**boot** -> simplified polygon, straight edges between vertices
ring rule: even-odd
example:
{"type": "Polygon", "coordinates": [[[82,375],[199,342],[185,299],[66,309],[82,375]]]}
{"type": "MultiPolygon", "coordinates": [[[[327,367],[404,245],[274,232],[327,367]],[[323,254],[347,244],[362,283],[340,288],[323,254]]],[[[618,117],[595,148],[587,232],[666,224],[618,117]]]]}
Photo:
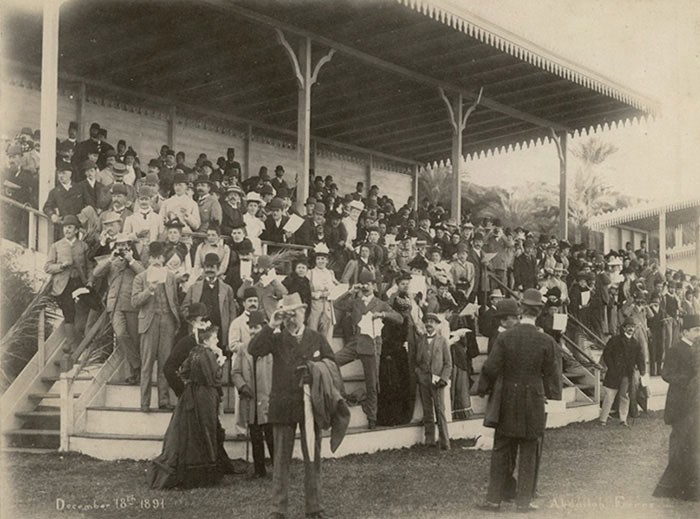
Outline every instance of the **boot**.
{"type": "Polygon", "coordinates": [[[63,349],[64,353],[69,354],[75,350],[77,346],[77,338],[75,330],[75,325],[72,323],[64,323],[63,327],[64,329],[65,343],[64,341],[63,349]]]}

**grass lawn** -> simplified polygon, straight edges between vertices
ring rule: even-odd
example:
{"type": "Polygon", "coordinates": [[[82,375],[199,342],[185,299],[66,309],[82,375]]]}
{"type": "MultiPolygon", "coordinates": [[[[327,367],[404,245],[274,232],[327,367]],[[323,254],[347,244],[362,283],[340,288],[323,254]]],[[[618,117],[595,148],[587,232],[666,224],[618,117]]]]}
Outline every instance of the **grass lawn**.
{"type": "MultiPolygon", "coordinates": [[[[244,476],[227,476],[219,487],[186,491],[150,491],[144,483],[145,462],[106,462],[80,456],[9,454],[4,458],[3,475],[2,517],[17,518],[97,517],[102,518],[263,518],[269,513],[271,481],[249,480],[244,476]],[[68,504],[110,504],[108,508],[88,512],[56,510],[57,498],[68,504]],[[140,501],[161,499],[165,509],[142,509],[140,501]],[[115,498],[134,498],[134,504],[120,510],[115,509],[115,498]]],[[[641,418],[628,430],[613,424],[604,429],[595,423],[575,424],[561,429],[547,431],[539,487],[541,498],[536,501],[541,510],[531,516],[540,518],[657,518],[664,519],[700,517],[700,505],[652,498],[651,493],[666,464],[669,427],[665,426],[659,412],[647,418],[641,418]]],[[[478,518],[498,515],[477,511],[472,506],[483,499],[487,484],[490,453],[463,449],[467,442],[457,441],[449,453],[421,447],[323,461],[322,503],[331,517],[342,518],[478,518]]],[[[303,517],[303,466],[295,461],[291,497],[291,517],[303,517]]],[[[515,516],[513,505],[505,504],[501,515],[515,516]]]]}

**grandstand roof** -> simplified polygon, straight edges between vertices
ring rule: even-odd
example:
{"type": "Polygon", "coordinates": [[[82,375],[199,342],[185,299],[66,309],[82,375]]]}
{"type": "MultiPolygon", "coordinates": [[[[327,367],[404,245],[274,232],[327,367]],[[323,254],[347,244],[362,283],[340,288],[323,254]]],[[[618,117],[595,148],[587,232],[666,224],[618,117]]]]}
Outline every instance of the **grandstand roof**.
{"type": "MultiPolygon", "coordinates": [[[[289,59],[274,30],[280,28],[294,48],[299,37],[310,37],[314,46],[313,63],[335,48],[336,54],[321,70],[313,90],[311,125],[312,136],[427,164],[450,156],[452,131],[438,87],[449,93],[462,93],[468,107],[483,87],[483,97],[464,129],[463,151],[467,156],[520,146],[551,138],[551,131],[585,132],[656,113],[655,102],[467,12],[444,7],[439,0],[235,0],[202,0],[186,2],[162,2],[138,0],[73,0],[61,6],[59,77],[70,82],[85,81],[90,87],[116,95],[125,102],[144,101],[197,107],[244,122],[255,122],[288,134],[296,131],[298,87],[289,59]]],[[[41,62],[41,15],[13,11],[4,17],[5,51],[12,69],[28,74],[39,74],[41,62]]]]}
{"type": "Polygon", "coordinates": [[[651,202],[608,212],[598,215],[588,220],[587,225],[591,229],[599,231],[611,226],[627,226],[647,230],[653,230],[658,229],[658,217],[662,212],[666,214],[666,225],[672,227],[683,223],[696,222],[697,209],[700,205],[700,196],[696,196],[690,198],[651,202]]]}

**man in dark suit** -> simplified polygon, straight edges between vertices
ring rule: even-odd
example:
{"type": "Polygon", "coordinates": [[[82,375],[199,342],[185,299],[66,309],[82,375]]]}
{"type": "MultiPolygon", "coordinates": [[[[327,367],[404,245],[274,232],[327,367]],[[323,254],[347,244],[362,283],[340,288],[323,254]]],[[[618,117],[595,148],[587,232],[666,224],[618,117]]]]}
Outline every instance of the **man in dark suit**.
{"type": "Polygon", "coordinates": [[[642,377],[645,373],[645,364],[644,355],[641,344],[633,337],[638,324],[631,317],[627,317],[623,323],[621,333],[610,338],[602,354],[602,361],[607,368],[603,384],[603,401],[599,420],[602,425],[606,425],[611,408],[616,397],[618,397],[620,422],[622,426],[627,426],[627,419],[630,407],[630,396],[635,379],[634,370],[636,365],[642,377]]]}
{"type": "MultiPolygon", "coordinates": [[[[489,346],[493,345],[492,344],[492,338],[498,328],[499,324],[496,314],[496,308],[498,301],[502,300],[504,296],[499,288],[495,288],[489,295],[487,308],[478,316],[478,322],[479,332],[483,335],[489,338],[489,346]]],[[[489,347],[489,352],[491,351],[491,348],[489,347]]]]}
{"type": "MultiPolygon", "coordinates": [[[[275,198],[264,208],[268,211],[268,215],[265,221],[265,227],[259,239],[279,243],[286,243],[291,236],[291,234],[285,231],[284,227],[290,217],[284,217],[283,212],[285,208],[284,201],[280,198],[275,198]]],[[[268,248],[268,253],[275,252],[279,247],[268,248]]]]}
{"type": "Polygon", "coordinates": [[[370,272],[364,269],[358,277],[359,283],[354,285],[334,302],[335,311],[349,314],[353,332],[353,336],[335,356],[338,365],[342,366],[358,358],[362,361],[366,390],[366,399],[362,409],[367,416],[369,428],[373,430],[376,426],[379,362],[379,356],[381,352],[381,336],[368,333],[368,328],[360,326],[360,322],[366,323],[368,318],[374,327],[375,319],[384,319],[399,325],[403,322],[403,317],[388,304],[375,296],[375,276],[370,272]]]}
{"type": "Polygon", "coordinates": [[[699,346],[697,340],[700,336],[700,315],[686,315],[682,321],[681,339],[669,349],[662,371],[662,377],[669,385],[664,414],[665,423],[672,426],[669,442],[669,461],[664,473],[653,494],[656,497],[669,497],[690,500],[700,499],[697,477],[697,459],[693,459],[693,441],[697,446],[697,424],[688,419],[697,409],[692,409],[693,401],[697,402],[697,397],[692,398],[690,381],[698,376],[696,360],[699,346]]]}
{"type": "Polygon", "coordinates": [[[474,265],[474,276],[473,289],[470,294],[470,302],[478,301],[479,304],[484,304],[486,291],[488,290],[488,281],[486,278],[486,266],[484,262],[484,252],[482,251],[483,243],[483,235],[476,232],[472,240],[472,245],[468,253],[467,260],[474,265]]]}
{"type": "Polygon", "coordinates": [[[306,517],[324,518],[320,502],[321,444],[321,430],[314,421],[314,445],[313,462],[306,446],[306,429],[304,411],[303,388],[300,384],[308,375],[307,362],[327,359],[334,360],[333,351],[325,338],[320,334],[304,326],[306,307],[301,301],[299,294],[295,293],[284,297],[277,311],[272,314],[268,325],[250,340],[248,352],[255,357],[262,357],[273,354],[273,371],[268,422],[273,425],[274,447],[273,495],[275,510],[270,517],[283,518],[287,516],[288,508],[289,475],[297,425],[300,425],[302,450],[305,471],[306,517]]]}
{"type": "Polygon", "coordinates": [[[151,242],[148,246],[148,269],[136,276],[133,282],[131,301],[133,307],[138,309],[138,332],[141,337],[141,411],[147,412],[150,410],[152,374],[154,362],[158,361],[158,373],[157,380],[159,409],[172,409],[167,381],[164,376],[163,367],[171,351],[179,324],[179,314],[177,292],[177,284],[174,274],[164,266],[164,245],[160,242],[151,242]]]}
{"type": "Polygon", "coordinates": [[[528,289],[537,287],[537,265],[536,250],[534,242],[529,238],[525,240],[523,254],[515,258],[513,267],[514,283],[514,287],[518,290],[523,291],[528,289]]]}
{"type": "Polygon", "coordinates": [[[80,170],[85,180],[80,181],[76,185],[81,191],[84,204],[93,207],[99,214],[109,208],[112,202],[112,197],[109,187],[97,181],[97,175],[98,171],[97,166],[93,161],[87,160],[80,164],[80,170]]]}
{"type": "Polygon", "coordinates": [[[483,397],[502,375],[503,386],[499,417],[494,439],[487,499],[479,508],[492,511],[498,510],[502,501],[505,482],[512,472],[511,456],[517,447],[518,453],[518,485],[516,503],[519,511],[527,512],[538,508],[531,504],[537,475],[538,444],[544,433],[546,419],[545,410],[546,399],[561,399],[561,364],[557,346],[552,338],[536,328],[535,321],[542,307],[542,295],[535,289],[528,289],[522,299],[523,316],[520,324],[499,334],[492,351],[482,369],[482,377],[486,378],[486,384],[480,384],[479,395],[483,397]]]}

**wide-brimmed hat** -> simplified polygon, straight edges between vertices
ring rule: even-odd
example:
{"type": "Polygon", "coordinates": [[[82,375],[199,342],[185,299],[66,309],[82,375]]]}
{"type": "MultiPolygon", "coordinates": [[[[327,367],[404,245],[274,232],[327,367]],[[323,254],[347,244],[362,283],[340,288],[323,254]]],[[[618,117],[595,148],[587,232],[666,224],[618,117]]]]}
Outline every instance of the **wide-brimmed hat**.
{"type": "Polygon", "coordinates": [[[521,300],[521,304],[525,306],[535,307],[539,307],[543,306],[542,296],[541,292],[534,288],[530,288],[525,291],[521,300]]]}
{"type": "Polygon", "coordinates": [[[135,242],[136,238],[134,234],[130,233],[123,233],[123,232],[116,235],[115,239],[115,243],[122,243],[135,242]]]}
{"type": "Polygon", "coordinates": [[[254,202],[260,204],[262,203],[262,199],[260,195],[256,192],[252,191],[246,195],[246,203],[249,203],[254,202]]]}
{"type": "Polygon", "coordinates": [[[349,207],[352,208],[360,210],[358,211],[363,211],[365,207],[364,203],[358,200],[354,200],[349,203],[349,207]]]}
{"type": "Polygon", "coordinates": [[[110,223],[121,222],[121,218],[120,215],[113,211],[108,211],[102,214],[102,225],[105,225],[110,223]]]}
{"type": "Polygon", "coordinates": [[[286,295],[279,301],[277,310],[286,311],[291,311],[296,310],[300,308],[306,308],[306,304],[302,302],[301,298],[299,293],[296,292],[291,294],[286,295]]]}
{"type": "Polygon", "coordinates": [[[329,249],[325,243],[319,243],[314,246],[314,254],[317,256],[328,256],[329,254],[329,249]]]}
{"type": "Polygon", "coordinates": [[[494,314],[496,318],[500,318],[508,316],[517,316],[521,313],[520,306],[516,300],[508,298],[509,299],[503,299],[497,302],[496,307],[495,314],[494,314]]]}

